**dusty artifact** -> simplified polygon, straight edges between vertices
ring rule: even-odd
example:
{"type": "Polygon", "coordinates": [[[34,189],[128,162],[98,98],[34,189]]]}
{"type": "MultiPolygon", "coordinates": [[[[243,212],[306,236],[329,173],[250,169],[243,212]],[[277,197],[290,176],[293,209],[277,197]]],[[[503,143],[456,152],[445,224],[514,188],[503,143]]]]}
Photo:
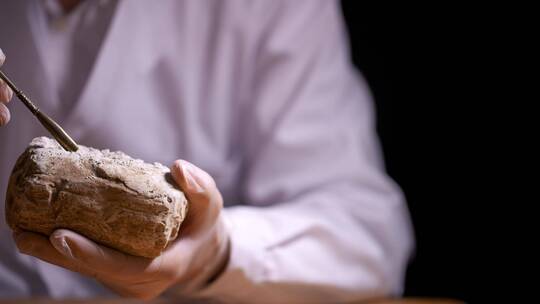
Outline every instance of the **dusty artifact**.
{"type": "Polygon", "coordinates": [[[6,196],[6,218],[10,228],[27,230],[49,235],[57,228],[66,228],[79,233],[97,242],[129,254],[151,258],[157,256],[177,237],[181,224],[187,213],[188,203],[184,195],[172,180],[168,168],[158,163],[148,164],[141,160],[134,159],[123,153],[90,148],[80,145],[77,152],[67,152],[55,140],[44,137],[34,139],[17,161],[11,175],[6,196]]]}

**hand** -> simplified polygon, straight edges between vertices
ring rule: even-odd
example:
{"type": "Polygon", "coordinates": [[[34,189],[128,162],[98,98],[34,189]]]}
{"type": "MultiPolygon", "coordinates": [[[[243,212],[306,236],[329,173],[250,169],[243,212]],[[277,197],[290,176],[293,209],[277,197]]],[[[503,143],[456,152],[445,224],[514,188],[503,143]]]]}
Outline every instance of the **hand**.
{"type": "Polygon", "coordinates": [[[161,256],[151,259],[132,256],[100,245],[72,231],[63,229],[56,230],[49,238],[30,232],[14,232],[15,241],[21,253],[28,254],[50,263],[93,277],[116,292],[124,296],[146,299],[154,298],[176,283],[179,289],[185,292],[194,291],[204,286],[206,282],[224,269],[228,259],[229,250],[228,235],[222,220],[221,213],[223,201],[214,181],[206,172],[185,161],[177,160],[171,168],[172,176],[185,193],[190,203],[188,215],[180,230],[180,237],[168,247],[161,256]]]}
{"type": "MultiPolygon", "coordinates": [[[[13,91],[1,80],[0,81],[0,126],[2,126],[8,123],[10,119],[10,113],[6,105],[11,99],[13,95],[13,91]]],[[[2,66],[6,58],[4,54],[0,48],[0,67],[2,66]]]]}

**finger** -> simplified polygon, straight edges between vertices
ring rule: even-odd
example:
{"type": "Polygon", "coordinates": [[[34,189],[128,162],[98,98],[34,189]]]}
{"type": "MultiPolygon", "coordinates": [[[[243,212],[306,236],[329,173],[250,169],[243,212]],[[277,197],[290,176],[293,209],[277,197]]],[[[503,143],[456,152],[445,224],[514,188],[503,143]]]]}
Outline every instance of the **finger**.
{"type": "Polygon", "coordinates": [[[126,280],[138,277],[143,278],[147,275],[151,275],[157,272],[160,267],[160,257],[153,259],[132,256],[98,244],[79,234],[67,229],[58,229],[50,237],[51,242],[56,249],[63,255],[74,260],[81,264],[86,268],[92,269],[99,273],[102,280],[126,280]]]}
{"type": "MultiPolygon", "coordinates": [[[[13,95],[13,91],[1,80],[0,81],[0,104],[2,101],[6,103],[10,101],[13,95]]],[[[2,66],[6,58],[2,50],[0,48],[0,67],[2,66]]],[[[4,110],[0,109],[0,116],[4,110]]]]}
{"type": "Polygon", "coordinates": [[[223,204],[221,195],[212,177],[206,172],[192,164],[184,160],[176,160],[171,168],[171,173],[173,177],[185,194],[190,203],[188,215],[182,229],[185,236],[194,235],[207,231],[209,227],[215,223],[223,204]]]}
{"type": "Polygon", "coordinates": [[[5,82],[3,82],[0,78],[0,103],[7,103],[11,100],[13,96],[13,92],[5,82]]]}
{"type": "Polygon", "coordinates": [[[159,295],[167,288],[175,282],[174,278],[178,275],[178,269],[183,266],[177,264],[164,263],[165,254],[154,259],[145,258],[132,256],[97,244],[81,235],[69,230],[63,229],[58,229],[51,236],[51,241],[58,250],[84,266],[84,268],[92,269],[98,274],[94,276],[105,285],[121,295],[129,297],[133,297],[141,299],[150,299],[159,295]],[[167,269],[163,266],[167,264],[167,269]]]}
{"type": "MultiPolygon", "coordinates": [[[[120,267],[103,273],[104,267],[111,267],[110,263],[103,266],[96,267],[96,265],[84,262],[87,258],[84,253],[82,255],[78,245],[85,246],[81,244],[81,239],[74,242],[67,241],[65,238],[66,231],[76,234],[68,230],[58,230],[48,238],[39,234],[28,232],[14,232],[14,239],[21,253],[33,256],[46,262],[95,278],[110,288],[122,295],[144,299],[149,299],[155,297],[170,285],[160,285],[158,281],[154,282],[152,276],[144,275],[144,273],[139,273],[136,280],[130,280],[126,278],[121,279],[115,278],[108,273],[115,270],[130,273],[138,270],[120,267]],[[150,293],[147,287],[153,287],[150,293]]],[[[108,261],[110,257],[108,252],[104,252],[104,261],[108,261]]],[[[112,249],[102,248],[104,251],[112,249]]]]}
{"type": "Polygon", "coordinates": [[[137,283],[131,283],[127,284],[124,282],[120,282],[113,280],[102,280],[101,282],[109,288],[118,294],[123,297],[131,298],[135,298],[143,300],[151,300],[155,298],[165,291],[169,287],[175,282],[167,284],[161,281],[145,281],[137,283]]]}
{"type": "Polygon", "coordinates": [[[33,256],[39,259],[52,264],[68,269],[72,271],[81,273],[95,278],[99,278],[97,272],[90,269],[85,268],[74,260],[60,253],[51,243],[47,237],[36,233],[28,232],[14,232],[14,239],[18,248],[21,253],[33,256]]]}
{"type": "Polygon", "coordinates": [[[11,116],[8,108],[1,102],[0,103],[0,126],[3,126],[7,124],[10,120],[10,116],[11,116]]]}

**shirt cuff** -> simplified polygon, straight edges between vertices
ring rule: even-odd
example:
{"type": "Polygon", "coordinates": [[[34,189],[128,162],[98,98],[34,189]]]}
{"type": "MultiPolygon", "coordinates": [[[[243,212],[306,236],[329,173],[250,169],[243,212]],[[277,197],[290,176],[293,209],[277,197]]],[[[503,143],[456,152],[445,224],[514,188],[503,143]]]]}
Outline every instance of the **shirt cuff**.
{"type": "Polygon", "coordinates": [[[223,216],[224,223],[229,232],[230,244],[230,255],[229,262],[222,274],[217,279],[196,295],[204,297],[214,297],[218,296],[223,299],[229,295],[233,295],[244,292],[251,285],[269,280],[271,276],[271,270],[273,269],[271,257],[266,250],[273,241],[274,235],[272,227],[270,223],[261,218],[260,213],[253,209],[239,206],[224,209],[223,216]]]}

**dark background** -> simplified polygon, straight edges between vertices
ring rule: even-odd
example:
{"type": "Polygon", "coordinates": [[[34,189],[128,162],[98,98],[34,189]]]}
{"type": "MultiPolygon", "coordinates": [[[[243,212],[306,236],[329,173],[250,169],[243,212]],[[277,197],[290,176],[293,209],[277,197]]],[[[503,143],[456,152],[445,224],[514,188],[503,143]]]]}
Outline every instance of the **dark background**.
{"type": "Polygon", "coordinates": [[[416,234],[416,253],[411,262],[407,274],[405,297],[443,297],[460,299],[469,302],[485,302],[488,294],[496,294],[495,290],[487,291],[479,287],[487,283],[483,276],[490,253],[481,243],[489,241],[484,233],[481,212],[483,203],[490,200],[483,194],[489,192],[481,183],[490,172],[486,168],[486,156],[482,147],[489,134],[481,118],[490,109],[483,102],[487,96],[482,96],[482,65],[487,53],[481,46],[486,32],[471,21],[478,17],[474,11],[465,9],[458,10],[447,7],[376,6],[364,1],[342,0],[342,7],[351,39],[352,59],[367,79],[376,100],[379,133],[385,154],[387,170],[404,190],[409,206],[416,234]]]}

